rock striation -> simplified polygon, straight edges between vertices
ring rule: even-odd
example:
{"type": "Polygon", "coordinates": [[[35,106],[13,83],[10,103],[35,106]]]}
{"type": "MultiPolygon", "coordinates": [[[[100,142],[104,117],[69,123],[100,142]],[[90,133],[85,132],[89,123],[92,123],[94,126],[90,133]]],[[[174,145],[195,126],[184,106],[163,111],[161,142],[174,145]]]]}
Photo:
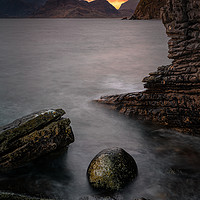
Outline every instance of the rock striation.
{"type": "Polygon", "coordinates": [[[143,79],[145,90],[144,92],[115,95],[101,97],[97,102],[109,105],[113,109],[130,116],[138,117],[140,119],[152,121],[170,127],[175,130],[195,135],[200,135],[200,11],[199,13],[200,5],[200,0],[192,1],[194,0],[167,0],[167,5],[161,10],[162,16],[162,20],[166,28],[167,35],[171,38],[168,43],[169,49],[169,53],[168,57],[173,60],[172,65],[158,67],[157,71],[149,74],[150,75],[143,79]]]}
{"type": "Polygon", "coordinates": [[[43,110],[29,115],[17,120],[10,124],[6,126],[0,128],[0,170],[3,171],[20,167],[37,158],[47,154],[48,153],[64,148],[74,141],[74,137],[70,123],[70,119],[61,117],[65,114],[65,111],[61,109],[51,110],[43,110]]]}
{"type": "Polygon", "coordinates": [[[137,6],[133,15],[130,19],[140,19],[144,20],[151,19],[159,19],[161,18],[160,13],[160,9],[166,4],[166,0],[140,0],[140,1],[137,6]]]}

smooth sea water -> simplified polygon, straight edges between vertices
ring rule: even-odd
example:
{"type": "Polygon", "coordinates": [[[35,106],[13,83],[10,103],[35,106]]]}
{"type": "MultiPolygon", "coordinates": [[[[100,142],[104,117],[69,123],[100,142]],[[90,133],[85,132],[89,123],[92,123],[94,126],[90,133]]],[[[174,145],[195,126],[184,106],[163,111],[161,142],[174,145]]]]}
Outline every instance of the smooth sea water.
{"type": "Polygon", "coordinates": [[[138,166],[139,173],[137,179],[118,192],[108,195],[117,199],[130,200],[141,197],[149,198],[153,200],[200,200],[200,149],[199,145],[200,139],[172,132],[163,128],[147,124],[124,116],[90,102],[104,95],[131,92],[143,90],[143,85],[141,81],[148,73],[156,70],[158,66],[165,65],[171,62],[167,57],[167,39],[164,27],[160,20],[140,21],[122,21],[118,19],[0,19],[0,126],[9,123],[18,118],[33,112],[47,108],[62,108],[67,112],[66,116],[71,119],[73,131],[75,136],[75,142],[70,145],[68,151],[60,156],[54,155],[38,161],[29,166],[7,174],[0,174],[0,191],[10,191],[37,196],[68,200],[75,200],[88,195],[107,195],[100,191],[93,190],[88,183],[86,175],[87,168],[91,160],[97,153],[105,148],[114,147],[121,147],[133,156],[138,166]],[[170,168],[180,169],[181,173],[176,173],[170,168]]]}

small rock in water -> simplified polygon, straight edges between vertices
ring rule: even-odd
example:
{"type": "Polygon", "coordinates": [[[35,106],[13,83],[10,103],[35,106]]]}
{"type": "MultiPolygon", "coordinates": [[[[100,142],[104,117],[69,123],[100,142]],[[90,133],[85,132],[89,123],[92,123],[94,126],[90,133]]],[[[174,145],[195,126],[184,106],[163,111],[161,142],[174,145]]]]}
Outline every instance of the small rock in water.
{"type": "Polygon", "coordinates": [[[138,172],[136,163],[132,156],[130,155],[124,150],[120,148],[109,148],[111,149],[106,149],[97,154],[91,162],[88,168],[87,173],[88,178],[90,183],[93,187],[98,189],[113,190],[118,190],[123,187],[137,176],[137,172],[138,172]]]}
{"type": "Polygon", "coordinates": [[[56,150],[67,147],[68,145],[74,141],[74,137],[70,123],[70,119],[61,117],[65,114],[65,111],[61,109],[42,110],[36,113],[31,114],[20,119],[16,120],[12,123],[0,128],[0,170],[5,171],[5,170],[17,168],[26,164],[31,161],[56,150]]]}

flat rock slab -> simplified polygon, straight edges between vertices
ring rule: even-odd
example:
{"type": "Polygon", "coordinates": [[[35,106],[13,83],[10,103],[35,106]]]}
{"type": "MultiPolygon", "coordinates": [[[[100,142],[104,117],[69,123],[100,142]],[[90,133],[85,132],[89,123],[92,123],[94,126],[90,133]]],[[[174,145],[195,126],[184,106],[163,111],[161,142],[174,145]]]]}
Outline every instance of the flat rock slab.
{"type": "Polygon", "coordinates": [[[43,110],[29,115],[16,120],[12,123],[0,128],[0,171],[17,168],[24,165],[29,162],[35,159],[53,151],[66,147],[71,143],[74,142],[74,137],[70,123],[71,123],[69,118],[61,118],[65,113],[65,111],[61,109],[52,109],[48,110],[43,110]]]}

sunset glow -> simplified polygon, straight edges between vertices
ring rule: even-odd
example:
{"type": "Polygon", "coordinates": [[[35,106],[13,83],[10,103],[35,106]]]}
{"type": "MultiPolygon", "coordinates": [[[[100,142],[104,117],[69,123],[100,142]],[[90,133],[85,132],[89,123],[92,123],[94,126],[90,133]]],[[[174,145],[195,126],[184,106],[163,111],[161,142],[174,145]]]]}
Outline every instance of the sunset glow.
{"type": "MultiPolygon", "coordinates": [[[[115,8],[119,9],[119,7],[120,7],[122,3],[126,2],[128,0],[107,0],[108,2],[112,4],[115,8]]],[[[94,1],[92,0],[86,0],[89,2],[94,1]]]]}

